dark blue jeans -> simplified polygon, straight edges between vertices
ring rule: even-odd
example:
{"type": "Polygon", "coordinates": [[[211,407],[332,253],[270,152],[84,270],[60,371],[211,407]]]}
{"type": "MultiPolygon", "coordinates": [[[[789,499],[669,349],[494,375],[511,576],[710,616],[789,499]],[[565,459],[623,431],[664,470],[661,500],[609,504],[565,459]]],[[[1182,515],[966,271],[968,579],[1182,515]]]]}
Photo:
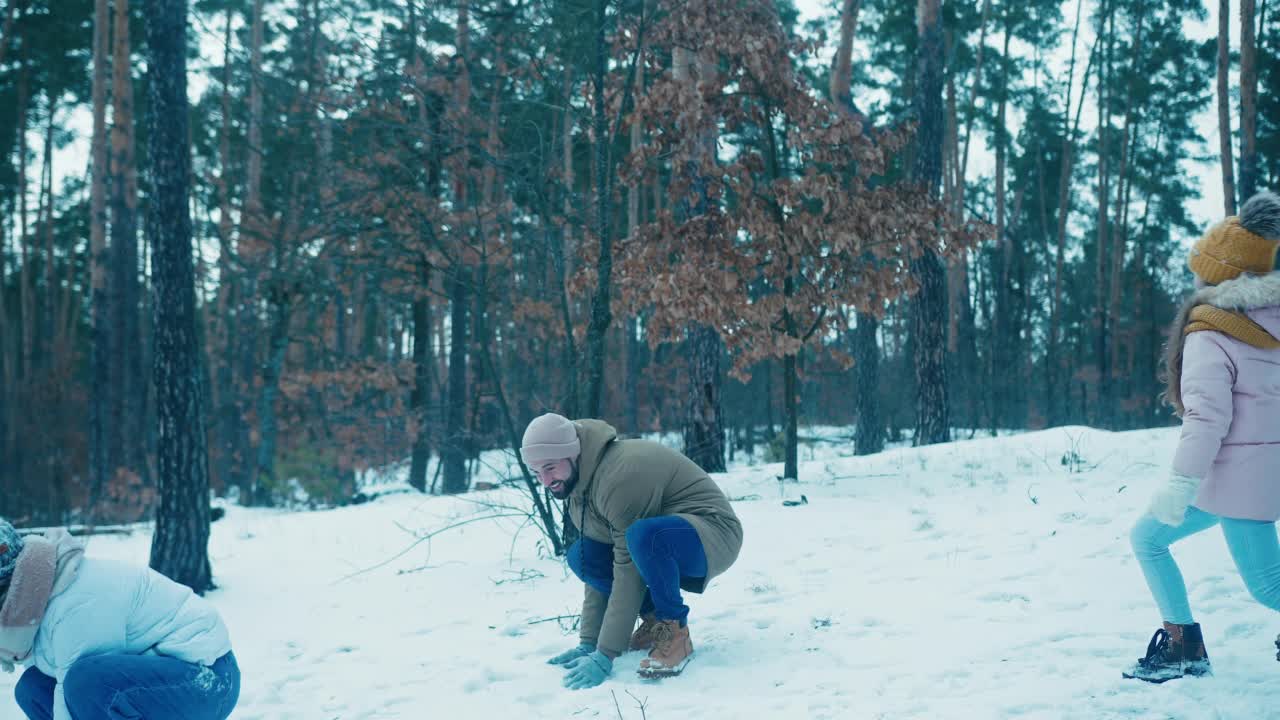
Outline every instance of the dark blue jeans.
{"type": "MultiPolygon", "coordinates": [[[[659,620],[678,620],[682,626],[686,624],[689,609],[684,603],[680,592],[682,584],[700,587],[707,574],[707,561],[704,548],[693,526],[685,519],[675,516],[663,516],[636,521],[626,530],[626,542],[633,562],[648,588],[641,610],[642,614],[653,612],[659,620]]],[[[606,596],[610,595],[613,578],[613,545],[596,541],[583,536],[567,550],[568,565],[581,580],[606,596]]]]}
{"type": "MultiPolygon", "coordinates": [[[[228,652],[210,668],[164,656],[112,654],[86,657],[76,662],[67,673],[62,690],[73,720],[225,720],[237,703],[240,687],[240,673],[233,654],[228,652]]],[[[18,704],[30,720],[52,720],[55,680],[32,666],[25,671],[14,690],[18,704]]]]}

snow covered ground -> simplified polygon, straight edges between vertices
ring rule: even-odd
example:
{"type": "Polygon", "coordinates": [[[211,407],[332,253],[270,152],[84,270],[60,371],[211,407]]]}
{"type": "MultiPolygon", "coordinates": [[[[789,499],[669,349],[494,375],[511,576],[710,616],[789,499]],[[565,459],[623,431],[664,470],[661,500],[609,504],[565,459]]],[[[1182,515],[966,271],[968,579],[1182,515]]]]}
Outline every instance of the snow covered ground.
{"type": "MultiPolygon", "coordinates": [[[[1089,718],[1280,718],[1273,642],[1280,620],[1249,598],[1215,529],[1176,548],[1217,676],[1156,686],[1120,679],[1121,668],[1142,654],[1159,618],[1128,548],[1127,532],[1156,483],[1162,482],[1177,434],[1171,429],[1112,434],[1076,427],[922,448],[896,448],[869,458],[848,457],[848,448],[824,443],[802,453],[802,483],[778,483],[778,465],[741,465],[718,477],[743,521],[747,538],[739,562],[703,596],[690,596],[695,660],[681,677],[656,683],[635,677],[638,652],[621,657],[606,685],[579,693],[560,689],[561,671],[543,660],[577,642],[571,619],[578,609],[582,589],[563,564],[541,548],[536,530],[495,507],[518,499],[515,490],[492,490],[455,498],[391,495],[371,503],[329,511],[289,513],[234,508],[214,526],[211,553],[219,589],[209,595],[229,624],[245,676],[238,720],[354,720],[360,718],[866,718],[1089,718]],[[421,536],[455,523],[459,526],[413,545],[421,536]],[[783,506],[803,494],[808,504],[783,506]]],[[[149,536],[93,538],[89,553],[146,562],[149,536]]],[[[0,703],[0,717],[19,717],[16,705],[0,703]]],[[[0,675],[0,690],[9,695],[14,677],[0,675]]]]}

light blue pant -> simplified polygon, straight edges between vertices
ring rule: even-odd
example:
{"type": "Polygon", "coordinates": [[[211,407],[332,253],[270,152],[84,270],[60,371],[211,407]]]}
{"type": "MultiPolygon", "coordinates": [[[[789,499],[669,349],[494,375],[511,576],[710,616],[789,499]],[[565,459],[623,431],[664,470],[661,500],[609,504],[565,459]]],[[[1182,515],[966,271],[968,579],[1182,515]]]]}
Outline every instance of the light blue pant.
{"type": "Polygon", "coordinates": [[[1194,623],[1183,578],[1169,550],[1172,543],[1220,524],[1230,552],[1246,586],[1255,599],[1268,608],[1280,611],[1280,544],[1274,522],[1221,518],[1194,507],[1188,508],[1184,522],[1176,527],[1165,525],[1147,513],[1140,519],[1131,532],[1132,546],[1150,589],[1165,621],[1174,624],[1189,624],[1194,623]]]}

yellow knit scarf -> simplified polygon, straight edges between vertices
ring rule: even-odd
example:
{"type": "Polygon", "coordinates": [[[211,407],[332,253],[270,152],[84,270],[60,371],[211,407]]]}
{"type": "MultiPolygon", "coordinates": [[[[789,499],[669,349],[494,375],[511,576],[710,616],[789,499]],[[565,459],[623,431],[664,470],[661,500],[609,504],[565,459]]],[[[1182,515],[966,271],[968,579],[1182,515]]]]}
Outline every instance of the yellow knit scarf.
{"type": "Polygon", "coordinates": [[[1234,312],[1203,304],[1195,307],[1191,310],[1188,321],[1184,329],[1184,335],[1199,331],[1216,331],[1221,332],[1254,347],[1264,349],[1280,349],[1280,341],[1242,312],[1234,312]]]}

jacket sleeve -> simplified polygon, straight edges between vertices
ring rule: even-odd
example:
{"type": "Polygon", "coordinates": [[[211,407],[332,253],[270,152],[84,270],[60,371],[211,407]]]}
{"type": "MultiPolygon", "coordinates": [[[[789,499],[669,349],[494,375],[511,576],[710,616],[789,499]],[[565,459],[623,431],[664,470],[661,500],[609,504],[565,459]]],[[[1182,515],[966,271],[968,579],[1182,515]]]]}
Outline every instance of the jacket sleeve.
{"type": "Polygon", "coordinates": [[[1233,389],[1236,377],[1236,366],[1222,343],[1224,339],[1215,333],[1203,331],[1189,334],[1185,339],[1181,382],[1180,386],[1184,408],[1182,430],[1172,466],[1173,473],[1203,480],[1208,474],[1231,426],[1233,414],[1233,389]]]}
{"type": "Polygon", "coordinates": [[[614,553],[613,582],[599,635],[598,648],[607,653],[619,655],[627,650],[630,636],[643,601],[646,585],[633,562],[627,545],[626,532],[634,521],[660,515],[662,496],[660,483],[646,482],[643,477],[615,483],[609,495],[601,498],[601,508],[609,524],[614,553]]]}
{"type": "Polygon", "coordinates": [[[580,619],[579,636],[581,642],[594,645],[598,644],[598,640],[607,602],[607,597],[588,584],[584,583],[584,597],[580,619]]]}
{"type": "Polygon", "coordinates": [[[55,682],[53,704],[53,720],[73,720],[64,697],[64,684],[68,673],[78,660],[83,658],[117,651],[125,646],[125,630],[122,618],[113,617],[109,609],[100,605],[82,605],[56,620],[57,624],[50,633],[52,658],[55,671],[55,682]]]}

